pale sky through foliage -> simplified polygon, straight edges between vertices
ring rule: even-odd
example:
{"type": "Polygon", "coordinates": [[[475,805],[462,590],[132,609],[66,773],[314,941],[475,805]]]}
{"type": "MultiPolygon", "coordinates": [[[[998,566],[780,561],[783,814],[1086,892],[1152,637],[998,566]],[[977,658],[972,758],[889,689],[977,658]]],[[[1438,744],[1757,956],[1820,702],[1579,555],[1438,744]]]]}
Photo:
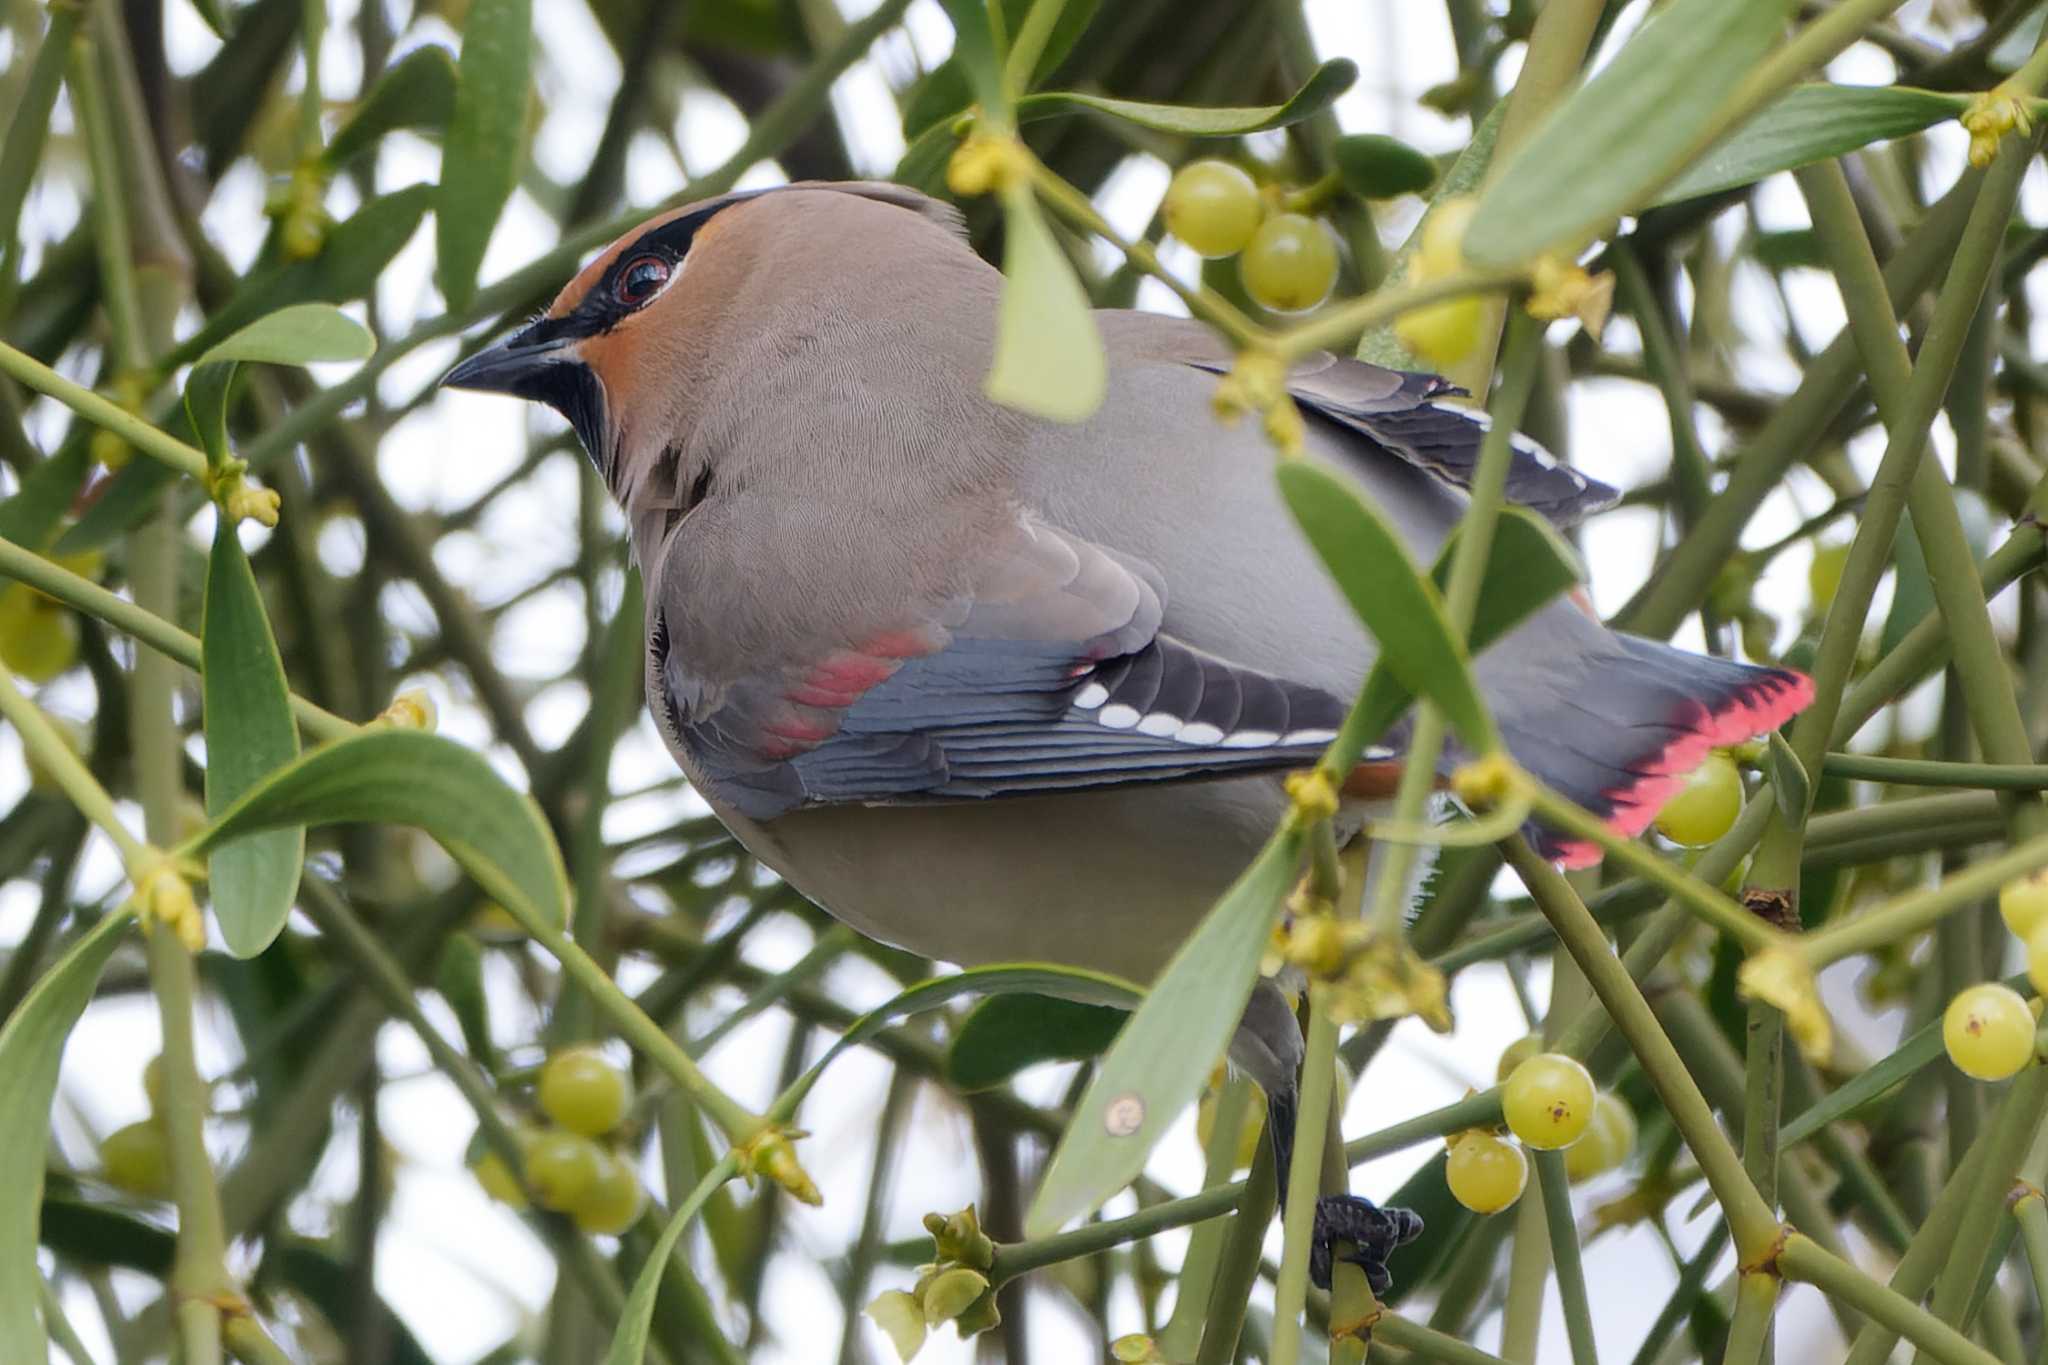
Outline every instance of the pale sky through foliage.
{"type": "MultiPolygon", "coordinates": [[[[378,1289],[437,1360],[473,1361],[546,1304],[555,1263],[520,1220],[486,1198],[462,1165],[474,1118],[403,1023],[381,1033],[383,1131],[396,1156],[395,1198],[377,1254],[378,1289]]],[[[832,1070],[804,1109],[805,1161],[828,1198],[824,1209],[790,1214],[763,1294],[771,1340],[756,1358],[769,1365],[812,1365],[837,1350],[840,1304],[826,1270],[855,1238],[887,1068],[858,1050],[832,1070]]],[[[1364,75],[1335,108],[1347,130],[1392,132],[1433,153],[1462,146],[1469,130],[1415,102],[1456,69],[1442,8],[1392,0],[1310,0],[1311,32],[1324,55],[1357,59],[1364,75]]],[[[1457,1099],[1492,1082],[1495,1057],[1527,1030],[1503,970],[1488,963],[1455,980],[1456,1035],[1439,1038],[1414,1019],[1402,1023],[1351,1097],[1347,1131],[1357,1133],[1457,1099]]],[[[561,428],[553,413],[492,396],[449,391],[396,425],[378,450],[378,472],[402,506],[427,512],[461,507],[505,476],[525,453],[525,431],[561,428]]],[[[436,555],[447,580],[484,603],[508,599],[576,559],[577,453],[562,452],[470,529],[441,538],[436,555]]],[[[58,1108],[59,1158],[88,1166],[95,1138],[146,1113],[140,1069],[159,1050],[155,1004],[141,994],[91,1009],[70,1042],[58,1108]]],[[[537,1],[539,80],[546,109],[531,155],[549,177],[571,178],[595,143],[619,70],[584,6],[537,1]]],[[[844,76],[833,93],[859,167],[886,176],[904,147],[891,91],[944,57],[951,31],[935,0],[916,0],[905,25],[844,76]]],[[[1649,386],[1592,378],[1571,386],[1572,459],[1593,476],[1627,489],[1662,477],[1670,452],[1664,405],[1649,386]]],[[[925,1087],[899,1163],[888,1236],[914,1238],[925,1211],[954,1209],[976,1197],[976,1159],[954,1101],[925,1087]]],[[[1603,1355],[1627,1360],[1676,1278],[1655,1233],[1638,1225],[1587,1242],[1603,1355]]],[[[650,133],[629,148],[626,191],[636,203],[661,199],[727,157],[745,133],[739,113],[719,95],[698,89],[684,93],[675,130],[683,165],[650,133]]],[[[573,577],[533,593],[495,632],[496,660],[512,680],[562,675],[583,646],[585,611],[573,577]]],[[[1643,581],[1660,527],[1654,510],[1600,516],[1583,539],[1598,607],[1611,612],[1643,581]]],[[[787,1021],[769,1012],[734,1031],[708,1057],[710,1074],[742,1102],[762,1106],[775,1090],[787,1021]]],[[[246,157],[220,182],[204,222],[238,268],[254,258],[266,183],[246,157]]],[[[442,309],[432,284],[433,239],[425,229],[384,273],[377,304],[391,333],[442,309]]],[[[1029,1297],[1034,1359],[1100,1360],[1092,1328],[1050,1287],[1029,1297]]],[[[325,1169],[290,1217],[307,1234],[329,1232],[356,1185],[345,1104],[325,1169]]],[[[521,190],[504,215],[483,265],[485,283],[520,267],[553,242],[554,224],[521,190]]],[[[1835,1358],[1841,1339],[1815,1293],[1791,1292],[1779,1317],[1778,1356],[1787,1362],[1835,1358]]],[[[1120,229],[1141,232],[1169,178],[1164,164],[1134,155],[1110,179],[1102,207],[1120,229]]],[[[666,783],[675,769],[644,715],[612,755],[611,785],[626,794],[666,783]]],[[[1831,501],[1829,490],[1799,470],[1750,523],[1746,544],[1771,542],[1831,501]]],[[[1788,279],[1792,323],[1808,341],[1825,340],[1844,319],[1829,276],[1808,270],[1788,279]]],[[[456,668],[427,678],[441,700],[441,732],[489,752],[494,738],[456,668]]],[[[26,208],[27,270],[82,211],[76,198],[42,181],[26,208]]],[[[384,191],[435,178],[438,152],[430,141],[399,133],[383,143],[376,183],[384,191]]],[[[529,1041],[538,1023],[504,953],[489,961],[500,1044],[529,1041]]],[[[573,681],[541,690],[525,713],[537,742],[552,747],[576,726],[587,700],[573,681]]],[[[682,794],[667,785],[613,804],[604,833],[614,840],[673,822],[682,794]]],[[[409,400],[453,362],[454,342],[425,345],[384,374],[381,393],[395,407],[409,400]]],[[[1874,1053],[1889,1047],[1898,1019],[1872,1020],[1840,971],[1825,981],[1837,1022],[1874,1053]]],[[[1190,1115],[1156,1152],[1150,1173],[1175,1190],[1193,1189],[1202,1173],[1190,1115]]],[[[165,6],[174,69],[194,71],[218,44],[183,0],[165,6]]],[[[357,0],[335,0],[323,80],[335,93],[356,90],[358,57],[346,21],[357,0]]],[[[786,919],[749,935],[748,959],[770,972],[791,964],[810,946],[809,931],[786,919]]],[[[843,958],[822,985],[860,1009],[894,993],[878,968],[843,958]]],[[[1734,359],[1747,384],[1789,391],[1799,372],[1788,351],[1757,346],[1734,359]]],[[[1432,1153],[1422,1146],[1359,1167],[1353,1188],[1380,1198],[1432,1153]]],[[[361,562],[363,529],[343,516],[318,529],[318,553],[340,574],[361,562]]],[[[201,1067],[214,1075],[233,1069],[239,1054],[224,1010],[202,1016],[201,1067]]],[[[1777,557],[1758,590],[1764,601],[1804,602],[1805,549],[1777,557]]],[[[1783,178],[1760,193],[1758,216],[1771,227],[1804,224],[1804,205],[1783,178]]],[[[33,887],[0,887],[0,945],[16,942],[36,907],[33,887]]],[[[1929,183],[1946,183],[1963,157],[1964,134],[1950,126],[1929,132],[1929,183]]],[[[104,893],[121,875],[110,848],[95,835],[79,878],[81,899],[104,893]]],[[[1865,46],[1841,57],[1831,74],[1850,83],[1891,79],[1889,59],[1865,46]]],[[[416,590],[392,588],[380,606],[398,631],[432,621],[416,590]]],[[[1781,296],[1760,278],[1737,278],[1735,306],[1777,319],[1781,296]]],[[[16,738],[0,733],[0,798],[11,800],[26,779],[16,738]]],[[[1582,1225],[1627,1182],[1611,1174],[1575,1190],[1582,1225]]],[[[52,711],[90,710],[90,683],[78,675],[45,694],[52,711]]],[[[942,1330],[919,1359],[934,1365],[971,1360],[975,1353],[942,1330]]],[[[1544,1361],[1568,1359],[1554,1285],[1543,1335],[1544,1361]]],[[[116,1271],[113,1281],[131,1310],[155,1297],[156,1282],[116,1271]]],[[[1384,208],[1382,234],[1397,243],[1419,211],[1413,199],[1384,208]]],[[[1028,1081],[1033,1097],[1055,1101],[1072,1073],[1049,1066],[1028,1081]]],[[[1680,1247],[1695,1246],[1712,1219],[1673,1212],[1680,1247]]],[[[2038,163],[2021,206],[2037,222],[2048,206],[2038,163]]],[[[1849,452],[1866,475],[1879,455],[1878,433],[1866,431],[1849,452]]],[[[731,991],[701,1002],[699,1028],[738,1002],[731,991]]],[[[1179,312],[1171,293],[1148,280],[1140,305],[1179,312]]],[[[629,992],[648,984],[653,968],[628,960],[620,979],[629,992]]],[[[1174,1232],[1153,1242],[1161,1261],[1176,1264],[1186,1237],[1174,1232]]],[[[404,42],[457,40],[430,21],[409,29],[404,42]]],[[[422,1005],[452,1036],[458,1029],[438,997],[423,992],[422,1005]]],[[[88,1303],[80,1303],[90,1345],[112,1358],[88,1303]]],[[[912,1271],[884,1264],[874,1288],[905,1287],[912,1271]]],[[[452,876],[432,845],[418,841],[430,878],[452,876]]],[[[1484,1318],[1474,1344],[1498,1345],[1499,1312],[1484,1318]]],[[[1704,409],[1701,430],[1711,452],[1726,436],[1704,409]]],[[[1119,1332],[1137,1327],[1135,1304],[1115,1305],[1119,1332]]],[[[764,164],[742,184],[776,184],[781,172],[764,164]]],[[[345,180],[329,202],[338,217],[353,207],[345,180]]],[[[1914,0],[1898,16],[1910,31],[1929,3],[1914,0]]],[[[1612,349],[1632,348],[1625,319],[1608,336],[1612,349]]],[[[1193,257],[1170,246],[1168,265],[1191,274],[1193,257]]],[[[213,1136],[232,1148],[244,1131],[228,1121],[213,1136]]],[[[1549,981],[1543,963],[1530,963],[1539,1004],[1549,981]]],[[[1944,422],[1932,447],[1946,462],[1952,445],[1944,422]]],[[[68,137],[74,124],[60,100],[55,128],[68,137]]],[[[56,417],[39,405],[30,431],[56,417]]],[[[876,1360],[894,1359],[876,1334],[876,1360]]]]}

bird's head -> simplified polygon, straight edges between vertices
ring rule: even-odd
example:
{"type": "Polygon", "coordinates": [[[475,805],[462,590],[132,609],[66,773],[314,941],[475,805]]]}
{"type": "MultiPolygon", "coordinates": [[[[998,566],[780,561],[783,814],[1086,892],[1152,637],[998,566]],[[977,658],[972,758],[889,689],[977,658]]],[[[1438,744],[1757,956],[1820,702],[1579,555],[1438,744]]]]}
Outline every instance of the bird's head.
{"type": "Polygon", "coordinates": [[[803,261],[845,229],[857,230],[881,204],[908,211],[958,232],[957,212],[908,188],[883,182],[804,183],[770,190],[742,191],[684,206],[651,218],[617,238],[567,283],[544,313],[513,334],[456,365],[441,381],[446,386],[514,395],[551,406],[568,418],[595,464],[624,498],[641,480],[636,470],[681,435],[693,392],[714,370],[717,349],[732,346],[733,332],[765,326],[774,294],[810,288],[803,261]],[[797,251],[801,238],[814,250],[797,251]]]}
{"type": "Polygon", "coordinates": [[[616,239],[564,286],[544,313],[508,337],[460,362],[441,380],[445,386],[509,394],[555,407],[570,423],[601,472],[609,472],[618,452],[617,405],[633,372],[633,353],[650,346],[661,351],[663,335],[688,331],[689,292],[680,288],[686,275],[713,273],[702,266],[716,263],[715,237],[729,226],[721,215],[753,196],[738,194],[689,205],[648,220],[616,239]]]}

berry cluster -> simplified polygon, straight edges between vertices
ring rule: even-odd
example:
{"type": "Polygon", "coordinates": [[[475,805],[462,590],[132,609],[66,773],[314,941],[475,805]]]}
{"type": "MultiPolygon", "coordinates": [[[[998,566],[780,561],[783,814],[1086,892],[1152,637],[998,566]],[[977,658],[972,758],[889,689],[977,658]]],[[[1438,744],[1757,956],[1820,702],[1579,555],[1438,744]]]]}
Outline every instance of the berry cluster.
{"type": "Polygon", "coordinates": [[[1241,282],[1252,301],[1275,312],[1302,312],[1326,300],[1338,277],[1338,254],[1334,237],[1320,221],[1306,214],[1282,209],[1278,195],[1263,193],[1246,172],[1230,162],[1212,159],[1189,163],[1176,173],[1167,192],[1163,210],[1168,231],[1207,260],[1237,256],[1241,282]]]}
{"type": "MultiPolygon", "coordinates": [[[[1998,982],[1983,982],[1961,990],[1951,1001],[1943,1017],[1943,1042],[1956,1068],[1977,1080],[2005,1080],[2026,1066],[2037,1054],[2037,1021],[2042,1007],[2040,999],[2030,1001],[2017,991],[1998,982]]],[[[2048,869],[2007,883],[1999,893],[1999,910],[2005,924],[2026,948],[2028,980],[2037,992],[2048,995],[2048,869]]]]}
{"type": "Polygon", "coordinates": [[[585,1232],[618,1236],[638,1219],[646,1198],[629,1154],[599,1140],[621,1127],[632,1107],[633,1093],[629,1076],[594,1047],[575,1046],[553,1052],[539,1072],[536,1099],[549,1124],[519,1130],[524,1183],[494,1151],[485,1150],[473,1163],[473,1173],[488,1194],[515,1208],[525,1208],[528,1191],[541,1207],[570,1215],[585,1232]]]}
{"type": "Polygon", "coordinates": [[[1451,1136],[1444,1175],[1451,1193],[1463,1206],[1482,1214],[1497,1213],[1515,1204],[1526,1184],[1529,1164],[1524,1150],[1564,1150],[1567,1177],[1578,1182],[1620,1167],[1633,1150],[1637,1124],[1627,1104],[1611,1093],[1599,1091],[1583,1065],[1568,1056],[1541,1051],[1541,1040],[1530,1036],[1506,1048],[1499,1063],[1503,1117],[1518,1145],[1487,1129],[1473,1129],[1451,1136]]]}

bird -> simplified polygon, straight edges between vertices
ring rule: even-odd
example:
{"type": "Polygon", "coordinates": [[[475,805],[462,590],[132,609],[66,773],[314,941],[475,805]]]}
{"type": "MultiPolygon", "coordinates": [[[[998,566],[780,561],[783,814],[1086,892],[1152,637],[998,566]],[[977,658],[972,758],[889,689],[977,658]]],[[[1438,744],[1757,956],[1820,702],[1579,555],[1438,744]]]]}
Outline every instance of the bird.
{"type": "MultiPolygon", "coordinates": [[[[1004,277],[970,247],[957,209],[908,187],[880,182],[803,182],[690,202],[627,231],[580,270],[539,317],[452,368],[444,384],[538,401],[564,415],[622,509],[645,589],[645,696],[663,738],[696,790],[745,847],[816,904],[865,935],[947,963],[1045,961],[1151,981],[1287,810],[1283,776],[1315,763],[1378,651],[1288,514],[1256,424],[1224,425],[1211,401],[1232,352],[1203,322],[1138,311],[1096,310],[1109,376],[1100,410],[1077,424],[1038,419],[985,396],[1004,277]]],[[[1777,728],[1812,698],[1803,674],[1697,654],[1608,630],[1582,603],[1558,597],[1478,655],[1474,674],[1515,761],[1625,835],[1639,834],[1710,750],[1777,728]]],[[[1296,363],[1286,383],[1306,422],[1303,455],[1369,492],[1423,563],[1436,554],[1463,513],[1488,419],[1445,380],[1321,352],[1296,363]]],[[[1280,1172],[1291,1149],[1302,1035],[1278,987],[1262,981],[1245,1007],[1229,1056],[1263,1090],[1280,1172]]],[[[1311,1274],[1327,1288],[1333,1255],[1360,1265],[1379,1294],[1390,1287],[1389,1254],[1423,1230],[1416,1214],[1336,1193],[1318,1204],[1311,1274]]],[[[1619,496],[1515,433],[1507,498],[1566,528],[1619,496]]],[[[1348,839],[1392,788],[1411,721],[1368,749],[1337,818],[1348,839]]],[[[1598,861],[1598,845],[1536,826],[1537,850],[1569,867],[1598,861]]]]}

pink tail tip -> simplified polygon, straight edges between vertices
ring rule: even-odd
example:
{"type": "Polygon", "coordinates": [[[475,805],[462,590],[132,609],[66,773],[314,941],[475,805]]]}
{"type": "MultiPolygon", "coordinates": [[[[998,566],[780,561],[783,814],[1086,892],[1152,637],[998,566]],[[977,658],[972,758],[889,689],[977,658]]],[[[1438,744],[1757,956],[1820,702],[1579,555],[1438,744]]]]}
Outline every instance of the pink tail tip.
{"type": "MultiPolygon", "coordinates": [[[[1815,691],[1810,676],[1792,670],[1770,669],[1713,708],[1696,703],[1696,714],[1683,719],[1687,730],[1655,753],[1629,766],[1639,775],[1626,785],[1601,791],[1598,798],[1608,809],[1603,823],[1616,834],[1632,838],[1646,830],[1660,810],[1713,749],[1734,745],[1783,725],[1811,702],[1815,691]]],[[[1564,869],[1575,870],[1596,865],[1603,855],[1600,846],[1587,840],[1565,840],[1553,844],[1553,854],[1564,869]]]]}

